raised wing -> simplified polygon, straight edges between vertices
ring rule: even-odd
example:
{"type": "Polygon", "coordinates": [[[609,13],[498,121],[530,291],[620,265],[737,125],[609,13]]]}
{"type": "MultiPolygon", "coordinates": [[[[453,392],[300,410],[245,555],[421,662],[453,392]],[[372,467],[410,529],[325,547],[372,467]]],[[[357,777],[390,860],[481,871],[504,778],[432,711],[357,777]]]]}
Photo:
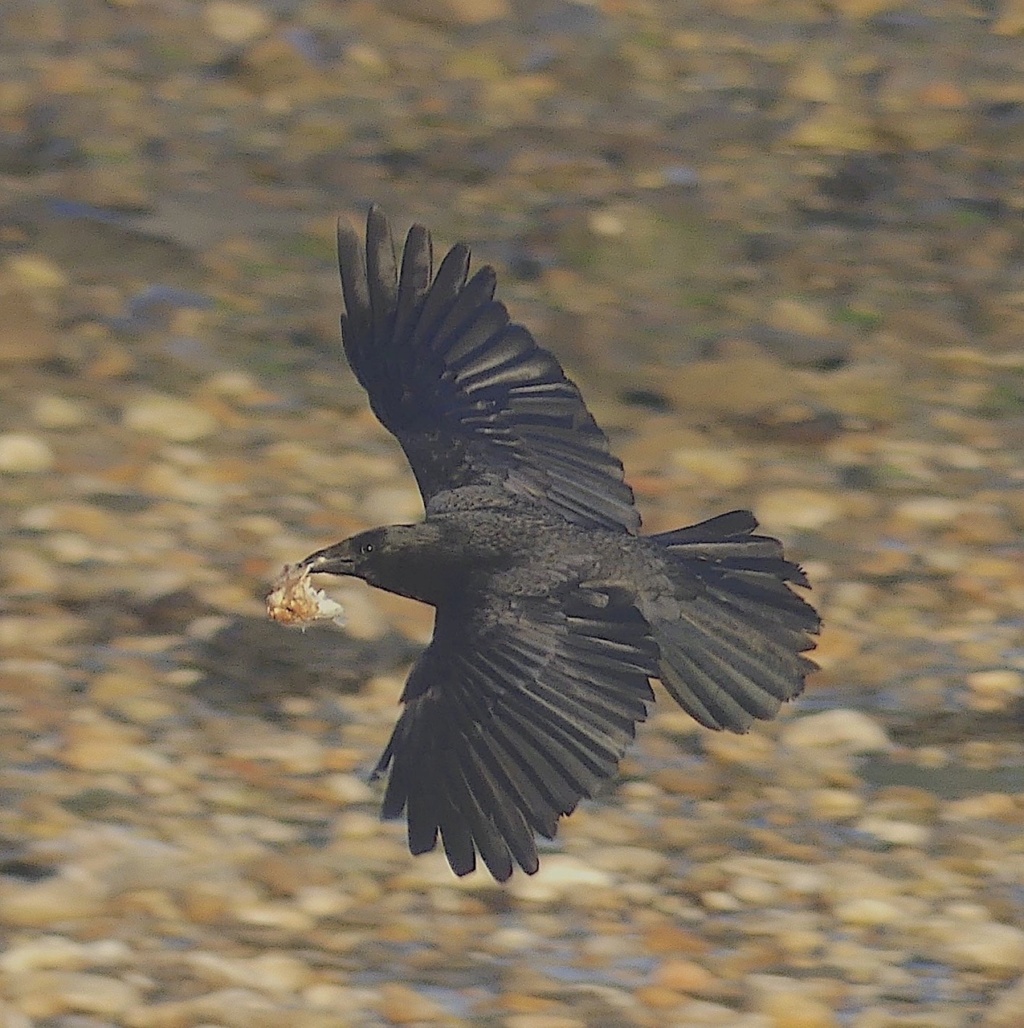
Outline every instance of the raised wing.
{"type": "Polygon", "coordinates": [[[576,386],[566,378],[556,358],[538,346],[525,327],[511,322],[506,307],[494,298],[496,279],[493,269],[485,266],[468,279],[469,249],[461,243],[450,249],[434,276],[430,234],[420,225],[408,233],[399,272],[390,226],[376,205],[368,214],[364,254],[358,234],[339,221],[338,251],[346,313],[342,316],[342,341],[351,367],[368,394],[374,414],[402,443],[427,507],[440,494],[468,486],[490,486],[494,501],[511,494],[548,505],[576,524],[637,532],[641,522],[619,461],[610,453],[606,437],[590,415],[576,386]]]}
{"type": "Polygon", "coordinates": [[[611,777],[653,698],[648,678],[656,673],[658,652],[644,621],[626,598],[609,591],[577,590],[567,597],[509,601],[469,595],[455,607],[439,607],[433,640],[413,669],[402,697],[405,708],[374,774],[391,771],[381,814],[391,819],[406,813],[410,851],[417,854],[434,849],[440,836],[450,867],[459,876],[474,870],[478,852],[492,875],[502,882],[510,877],[515,863],[531,875],[539,867],[534,833],[553,838],[559,819],[611,777]]]}

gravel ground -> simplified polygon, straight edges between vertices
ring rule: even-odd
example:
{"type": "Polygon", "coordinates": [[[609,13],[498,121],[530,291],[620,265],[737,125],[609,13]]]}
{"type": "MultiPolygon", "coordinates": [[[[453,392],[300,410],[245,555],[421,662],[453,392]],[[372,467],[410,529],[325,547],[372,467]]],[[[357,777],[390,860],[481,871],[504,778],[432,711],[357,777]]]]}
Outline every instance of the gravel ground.
{"type": "Polygon", "coordinates": [[[1017,1028],[1024,1013],[1024,5],[837,0],[833,3],[502,0],[213,0],[7,0],[0,10],[0,729],[0,1024],[6,1028],[310,1028],[426,1024],[546,1028],[706,1026],[741,1028],[1017,1028]],[[612,788],[568,819],[534,878],[454,880],[439,857],[410,858],[400,825],[379,823],[367,773],[389,734],[404,673],[430,631],[429,610],[349,583],[332,588],[350,624],[298,634],[264,621],[261,596],[281,565],[363,526],[417,517],[419,498],[398,448],[374,421],[339,355],[333,213],[361,218],[370,200],[499,266],[502,298],[571,369],[623,457],[650,531],[748,505],[808,568],[826,625],[809,693],[778,721],[742,738],[703,733],[668,702],[659,704],[612,788]]]}

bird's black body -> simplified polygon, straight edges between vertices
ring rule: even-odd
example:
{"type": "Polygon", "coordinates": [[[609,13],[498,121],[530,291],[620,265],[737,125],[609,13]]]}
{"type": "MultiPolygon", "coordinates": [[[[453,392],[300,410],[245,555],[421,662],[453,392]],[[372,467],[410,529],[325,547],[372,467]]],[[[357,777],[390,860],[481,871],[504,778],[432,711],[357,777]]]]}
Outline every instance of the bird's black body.
{"type": "Polygon", "coordinates": [[[301,563],[314,572],[355,575],[374,585],[436,606],[434,638],[414,667],[402,696],[404,709],[376,773],[390,772],[383,816],[407,816],[410,848],[415,854],[435,848],[439,835],[452,868],[459,875],[474,869],[478,853],[494,877],[505,881],[516,863],[530,874],[538,868],[535,833],[552,838],[559,820],[611,776],[653,699],[649,679],[658,677],[686,711],[709,728],[745,731],[755,719],[767,719],[803,688],[819,618],[789,586],[808,582],[775,539],[754,534],[756,520],[740,510],[673,532],[640,537],[640,519],[620,464],[562,368],[494,298],[495,273],[484,267],[469,280],[467,247],[454,246],[434,275],[430,237],[420,225],[409,232],[399,270],[388,222],[375,207],[369,213],[364,254],[356,233],[339,225],[339,256],[345,304],[342,332],[346,354],[380,421],[403,445],[425,501],[425,522],[375,529],[320,551],[301,563]]]}

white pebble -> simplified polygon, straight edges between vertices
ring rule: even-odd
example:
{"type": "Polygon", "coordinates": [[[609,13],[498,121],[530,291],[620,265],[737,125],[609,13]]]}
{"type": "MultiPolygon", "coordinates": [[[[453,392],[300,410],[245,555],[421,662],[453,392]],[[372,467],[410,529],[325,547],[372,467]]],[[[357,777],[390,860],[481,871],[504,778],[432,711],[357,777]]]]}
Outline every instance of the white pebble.
{"type": "Polygon", "coordinates": [[[921,848],[926,846],[931,836],[931,831],[927,826],[909,822],[876,817],[865,817],[856,826],[859,830],[871,835],[883,842],[893,845],[921,848]]]}
{"type": "Polygon", "coordinates": [[[952,932],[947,944],[947,952],[953,962],[963,967],[1002,974],[1018,972],[1024,967],[1024,930],[1009,924],[992,922],[964,926],[961,930],[952,932]]]}
{"type": "Polygon", "coordinates": [[[560,854],[545,855],[539,871],[533,876],[515,876],[508,889],[519,899],[540,903],[549,903],[577,893],[581,890],[602,889],[609,888],[613,880],[611,875],[571,856],[560,854]]]}
{"type": "Polygon", "coordinates": [[[907,499],[898,504],[895,510],[896,517],[924,526],[939,526],[955,524],[966,512],[966,504],[961,501],[939,496],[930,495],[907,499]]]}
{"type": "Polygon", "coordinates": [[[7,433],[0,436],[0,472],[11,474],[35,474],[47,471],[54,465],[54,453],[45,441],[35,436],[19,433],[7,433]]]}
{"type": "Polygon", "coordinates": [[[155,435],[173,442],[192,442],[212,435],[217,429],[217,423],[211,414],[204,409],[182,398],[159,394],[154,394],[138,400],[128,405],[123,416],[124,423],[128,428],[141,433],[155,435]]]}
{"type": "Polygon", "coordinates": [[[257,6],[231,0],[217,0],[207,5],[203,13],[203,19],[210,34],[220,42],[235,46],[247,43],[267,32],[271,24],[269,16],[257,6]]]}
{"type": "Polygon", "coordinates": [[[800,749],[837,749],[847,753],[860,753],[889,750],[893,747],[883,728],[868,715],[858,711],[846,709],[836,709],[795,719],[787,723],[782,732],[782,740],[785,745],[800,749]]]}
{"type": "Polygon", "coordinates": [[[835,494],[806,488],[790,488],[772,491],[761,496],[757,506],[758,516],[768,525],[775,529],[817,530],[829,523],[840,519],[844,513],[843,503],[835,494]]]}
{"type": "Polygon", "coordinates": [[[343,805],[366,803],[373,801],[375,797],[374,790],[355,774],[335,773],[326,777],[323,782],[332,799],[343,805]]]}
{"type": "Polygon", "coordinates": [[[970,674],[967,678],[967,685],[972,692],[982,697],[989,699],[1007,700],[1024,694],[1024,676],[1021,672],[1007,668],[981,671],[970,674]]]}
{"type": "Polygon", "coordinates": [[[898,905],[882,899],[867,897],[862,897],[838,904],[834,907],[835,918],[844,923],[862,926],[879,926],[899,923],[904,918],[904,914],[898,905]]]}
{"type": "Polygon", "coordinates": [[[18,977],[16,983],[20,1008],[31,1017],[44,1018],[71,1012],[112,1016],[119,1015],[140,1001],[141,996],[137,987],[115,978],[93,973],[45,970],[26,973],[18,977]]]}

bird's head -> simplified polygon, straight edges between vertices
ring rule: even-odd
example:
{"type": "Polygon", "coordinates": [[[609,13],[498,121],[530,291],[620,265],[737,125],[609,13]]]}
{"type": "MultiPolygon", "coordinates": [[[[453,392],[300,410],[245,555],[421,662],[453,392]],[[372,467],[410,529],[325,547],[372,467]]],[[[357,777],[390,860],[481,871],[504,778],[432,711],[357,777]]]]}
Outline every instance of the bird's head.
{"type": "Polygon", "coordinates": [[[439,549],[441,530],[428,522],[413,525],[394,525],[370,530],[311,554],[297,565],[300,570],[307,569],[311,573],[323,573],[357,577],[375,586],[403,595],[432,602],[443,585],[444,551],[439,549]]]}
{"type": "Polygon", "coordinates": [[[379,528],[364,532],[318,551],[305,558],[298,566],[303,569],[307,568],[312,573],[323,573],[365,578],[369,570],[379,561],[381,552],[385,548],[387,529],[379,528]]]}

